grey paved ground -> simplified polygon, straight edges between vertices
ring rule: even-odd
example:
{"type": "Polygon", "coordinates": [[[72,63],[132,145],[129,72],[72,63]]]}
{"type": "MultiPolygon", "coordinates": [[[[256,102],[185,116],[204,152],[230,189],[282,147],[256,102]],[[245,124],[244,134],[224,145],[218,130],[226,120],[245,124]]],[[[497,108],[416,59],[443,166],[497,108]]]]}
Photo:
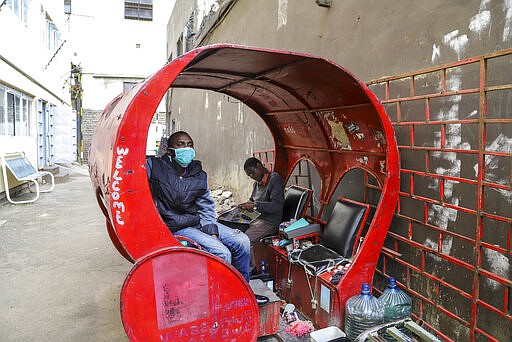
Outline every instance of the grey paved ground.
{"type": "Polygon", "coordinates": [[[127,341],[120,319],[119,306],[120,289],[131,264],[121,257],[110,242],[104,226],[104,221],[95,200],[89,178],[83,168],[77,168],[65,183],[57,184],[53,192],[42,194],[39,200],[32,204],[12,205],[0,200],[0,341],[127,341]]]}

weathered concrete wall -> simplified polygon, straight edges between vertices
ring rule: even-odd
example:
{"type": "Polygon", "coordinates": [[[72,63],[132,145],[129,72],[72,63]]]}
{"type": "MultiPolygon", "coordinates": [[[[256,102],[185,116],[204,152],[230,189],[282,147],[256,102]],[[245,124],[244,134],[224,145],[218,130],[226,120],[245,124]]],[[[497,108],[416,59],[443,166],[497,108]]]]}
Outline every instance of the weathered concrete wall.
{"type": "Polygon", "coordinates": [[[251,109],[234,99],[218,93],[199,90],[189,90],[173,89],[173,104],[171,117],[175,122],[175,130],[183,130],[189,132],[194,140],[198,160],[202,160],[204,169],[208,172],[210,184],[220,184],[225,185],[232,191],[237,201],[248,200],[252,186],[252,181],[244,174],[243,165],[246,158],[252,156],[253,151],[263,148],[273,148],[274,144],[265,124],[251,109]]]}
{"type": "Polygon", "coordinates": [[[433,0],[413,3],[407,0],[333,1],[331,9],[317,6],[314,1],[260,1],[238,0],[228,15],[208,37],[204,44],[227,42],[310,53],[331,59],[350,71],[363,81],[410,71],[511,47],[511,19],[506,16],[511,11],[509,2],[479,0],[453,1],[433,0]]]}
{"type": "Polygon", "coordinates": [[[171,15],[168,21],[167,28],[167,55],[168,59],[172,54],[173,58],[174,58],[181,54],[177,52],[177,42],[183,32],[184,28],[190,17],[196,7],[196,0],[189,0],[187,1],[176,1],[176,2],[171,15]]]}
{"type": "MultiPolygon", "coordinates": [[[[341,65],[363,81],[367,81],[388,75],[393,75],[437,65],[510,47],[512,35],[509,2],[498,1],[492,2],[475,0],[447,2],[440,0],[411,3],[407,0],[362,2],[357,0],[333,1],[331,8],[318,7],[313,0],[299,2],[286,0],[268,1],[237,0],[227,14],[200,44],[231,43],[303,52],[323,56],[341,65]]],[[[249,108],[244,108],[243,122],[239,121],[239,106],[225,96],[210,95],[208,105],[203,91],[193,95],[188,91],[173,90],[172,102],[169,109],[171,118],[179,121],[180,128],[193,131],[205,166],[209,170],[212,182],[221,183],[233,189],[249,186],[250,182],[244,177],[240,165],[248,153],[254,149],[273,148],[273,142],[261,120],[249,108]],[[220,148],[224,151],[223,156],[214,153],[220,148]],[[200,117],[190,113],[200,113],[200,117]]],[[[181,33],[174,30],[182,30],[191,13],[191,1],[178,0],[168,26],[168,53],[172,52],[181,33]]],[[[235,196],[247,196],[247,191],[235,191],[235,196]]],[[[197,32],[197,38],[204,33],[197,32]]]]}

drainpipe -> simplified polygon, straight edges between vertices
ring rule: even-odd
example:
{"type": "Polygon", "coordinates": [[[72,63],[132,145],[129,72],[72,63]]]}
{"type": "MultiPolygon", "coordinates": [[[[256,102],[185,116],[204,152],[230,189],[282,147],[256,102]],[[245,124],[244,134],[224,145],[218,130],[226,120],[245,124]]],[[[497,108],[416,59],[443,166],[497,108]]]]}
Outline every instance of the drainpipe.
{"type": "Polygon", "coordinates": [[[77,160],[81,165],[83,161],[83,144],[81,124],[82,124],[82,99],[83,91],[81,77],[82,79],[82,69],[80,65],[76,65],[71,62],[71,72],[70,76],[71,80],[70,84],[71,100],[72,108],[76,111],[77,139],[77,160]]]}

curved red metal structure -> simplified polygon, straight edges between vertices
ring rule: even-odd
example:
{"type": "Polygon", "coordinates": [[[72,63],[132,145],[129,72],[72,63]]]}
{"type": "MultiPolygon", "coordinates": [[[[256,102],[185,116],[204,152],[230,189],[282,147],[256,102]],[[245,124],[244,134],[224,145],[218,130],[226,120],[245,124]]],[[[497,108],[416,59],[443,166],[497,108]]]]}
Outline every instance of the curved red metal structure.
{"type": "Polygon", "coordinates": [[[98,200],[106,216],[110,236],[117,249],[129,260],[137,260],[156,250],[179,245],[160,218],[153,204],[144,168],[146,136],[152,117],[165,93],[170,87],[206,89],[226,94],[243,102],[264,120],[274,138],[275,144],[275,170],[286,179],[300,160],[306,159],[314,164],[322,182],[320,198],[322,204],[328,203],[343,175],[351,169],[361,168],[375,177],[381,190],[381,197],[363,244],[350,269],[338,285],[338,303],[344,303],[346,299],[359,291],[362,282],[370,282],[397,202],[399,187],[399,158],[394,131],[384,109],[372,92],[361,82],[346,70],[332,62],[322,58],[299,53],[221,44],[195,49],[172,61],[144,81],[112,101],[101,116],[91,147],[90,162],[91,176],[98,200]]]}
{"type": "Polygon", "coordinates": [[[259,321],[258,308],[252,297],[252,291],[248,284],[238,272],[226,272],[224,263],[219,259],[205,252],[190,248],[171,247],[153,252],[137,261],[125,280],[121,293],[121,314],[124,327],[131,341],[235,341],[251,341],[257,338],[259,321]],[[188,267],[175,267],[180,264],[188,267]],[[225,290],[229,285],[229,291],[225,290]]]}

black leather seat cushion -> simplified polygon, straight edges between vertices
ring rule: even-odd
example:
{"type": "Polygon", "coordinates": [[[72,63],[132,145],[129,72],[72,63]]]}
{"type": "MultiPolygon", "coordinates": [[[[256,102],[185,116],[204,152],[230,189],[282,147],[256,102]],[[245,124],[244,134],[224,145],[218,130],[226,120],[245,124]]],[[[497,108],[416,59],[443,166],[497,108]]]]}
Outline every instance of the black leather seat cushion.
{"type": "Polygon", "coordinates": [[[348,258],[352,256],[354,244],[359,227],[368,207],[342,200],[339,200],[335,205],[327,223],[321,235],[321,243],[327,247],[348,258]]]}
{"type": "Polygon", "coordinates": [[[284,200],[283,211],[283,223],[292,219],[299,219],[301,214],[304,212],[307,203],[311,195],[311,191],[304,189],[299,188],[292,185],[286,191],[284,200]]]}
{"type": "MultiPolygon", "coordinates": [[[[364,217],[367,207],[339,199],[334,208],[321,236],[321,244],[312,246],[302,251],[297,252],[295,259],[310,273],[316,276],[330,270],[352,256],[355,241],[361,222],[364,217]]],[[[294,257],[292,254],[290,260],[294,261],[294,257]]]]}

